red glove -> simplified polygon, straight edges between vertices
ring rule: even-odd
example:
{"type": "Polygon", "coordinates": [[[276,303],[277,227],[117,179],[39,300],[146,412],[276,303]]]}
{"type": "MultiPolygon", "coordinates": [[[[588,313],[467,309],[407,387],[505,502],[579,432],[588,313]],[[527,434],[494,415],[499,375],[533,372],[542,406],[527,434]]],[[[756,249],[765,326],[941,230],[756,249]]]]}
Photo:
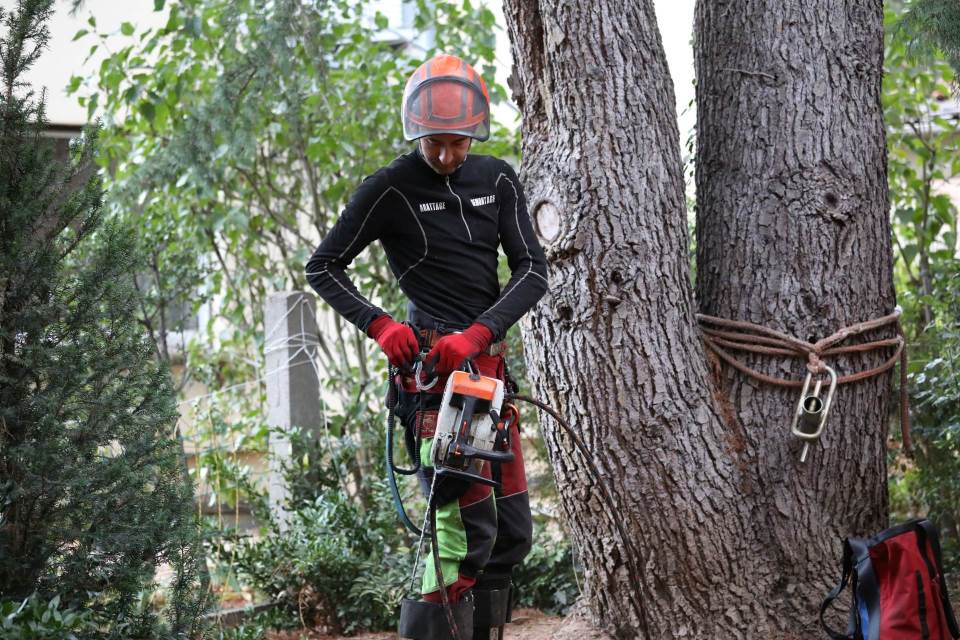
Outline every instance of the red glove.
{"type": "Polygon", "coordinates": [[[376,340],[392,365],[402,367],[411,365],[419,351],[419,343],[414,333],[410,327],[394,320],[388,314],[383,314],[375,319],[369,326],[367,332],[370,337],[376,340]]]}
{"type": "Polygon", "coordinates": [[[493,337],[491,330],[481,323],[475,323],[460,333],[447,335],[438,340],[425,359],[425,364],[428,370],[432,367],[433,373],[440,375],[447,374],[459,368],[465,359],[471,358],[484,351],[488,348],[493,337]]]}

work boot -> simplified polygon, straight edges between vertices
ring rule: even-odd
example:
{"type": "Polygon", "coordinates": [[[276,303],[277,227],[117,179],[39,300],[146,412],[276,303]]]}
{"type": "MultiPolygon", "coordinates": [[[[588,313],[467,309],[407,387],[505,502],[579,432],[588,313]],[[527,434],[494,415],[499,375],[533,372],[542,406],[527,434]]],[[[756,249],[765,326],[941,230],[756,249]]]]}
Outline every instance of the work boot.
{"type": "MultiPolygon", "coordinates": [[[[457,640],[453,634],[443,604],[436,604],[421,600],[403,599],[401,603],[399,630],[400,640],[457,640]]],[[[455,603],[451,603],[452,613],[459,631],[459,640],[472,640],[472,630],[474,614],[474,599],[471,593],[467,592],[455,603]]]]}
{"type": "Polygon", "coordinates": [[[504,625],[510,621],[512,612],[512,589],[510,575],[481,573],[473,587],[474,601],[473,640],[502,640],[504,636],[504,625]]]}

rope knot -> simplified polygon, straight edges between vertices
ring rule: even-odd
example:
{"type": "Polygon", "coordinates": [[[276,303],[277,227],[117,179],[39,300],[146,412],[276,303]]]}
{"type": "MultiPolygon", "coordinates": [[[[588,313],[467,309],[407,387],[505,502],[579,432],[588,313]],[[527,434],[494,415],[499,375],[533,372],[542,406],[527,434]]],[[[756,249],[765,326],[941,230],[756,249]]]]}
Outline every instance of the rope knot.
{"type": "Polygon", "coordinates": [[[851,353],[862,353],[878,349],[893,349],[893,353],[886,362],[878,366],[838,377],[837,384],[859,381],[888,371],[900,360],[900,377],[901,430],[905,450],[910,451],[908,400],[907,391],[907,357],[906,342],[899,321],[901,310],[898,306],[891,314],[842,328],[837,332],[814,343],[807,342],[777,330],[750,322],[733,320],[702,314],[696,315],[705,345],[724,361],[743,373],[763,382],[782,387],[801,388],[803,381],[784,379],[764,374],[748,366],[727,349],[774,356],[802,358],[805,354],[808,360],[806,367],[811,374],[818,376],[826,373],[827,368],[821,358],[851,353]],[[861,334],[893,324],[897,333],[895,337],[874,340],[852,345],[836,346],[841,342],[852,336],[861,334]]]}
{"type": "Polygon", "coordinates": [[[808,352],[808,362],[806,366],[807,368],[813,375],[818,376],[826,372],[826,367],[819,354],[814,351],[808,352]]]}

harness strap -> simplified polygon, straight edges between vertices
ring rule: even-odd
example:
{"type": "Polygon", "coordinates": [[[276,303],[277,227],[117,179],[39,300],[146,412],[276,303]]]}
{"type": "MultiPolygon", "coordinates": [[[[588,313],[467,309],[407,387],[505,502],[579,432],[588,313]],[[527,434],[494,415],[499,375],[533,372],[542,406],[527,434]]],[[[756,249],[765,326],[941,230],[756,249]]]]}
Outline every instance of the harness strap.
{"type": "Polygon", "coordinates": [[[418,412],[417,424],[416,427],[418,436],[422,439],[433,438],[435,435],[439,410],[424,410],[418,412]]]}
{"type": "MultiPolygon", "coordinates": [[[[422,349],[430,349],[443,337],[457,332],[454,331],[442,331],[438,329],[420,328],[416,328],[422,349]]],[[[507,343],[505,339],[492,344],[482,353],[495,357],[504,355],[507,350],[507,343]]]]}
{"type": "Polygon", "coordinates": [[[821,627],[825,630],[832,640],[854,640],[854,635],[851,633],[844,634],[834,630],[827,624],[824,618],[826,612],[847,586],[849,580],[852,572],[852,551],[848,541],[844,540],[843,547],[842,574],[839,582],[831,591],[823,601],[820,608],[819,617],[821,627]]]}

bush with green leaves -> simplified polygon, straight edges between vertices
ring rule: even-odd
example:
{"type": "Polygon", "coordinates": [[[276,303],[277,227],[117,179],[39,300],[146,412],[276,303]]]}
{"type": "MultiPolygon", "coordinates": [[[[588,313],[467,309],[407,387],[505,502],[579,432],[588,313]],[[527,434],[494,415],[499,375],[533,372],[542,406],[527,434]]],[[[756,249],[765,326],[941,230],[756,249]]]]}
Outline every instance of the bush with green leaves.
{"type": "Polygon", "coordinates": [[[0,640],[77,640],[96,629],[90,611],[79,611],[60,607],[60,596],[55,596],[48,602],[34,594],[20,602],[13,600],[0,603],[0,640]]]}
{"type": "Polygon", "coordinates": [[[915,455],[911,465],[906,465],[894,484],[892,493],[894,509],[905,516],[923,512],[937,524],[941,532],[945,571],[954,574],[954,579],[960,582],[960,261],[955,260],[943,265],[935,295],[929,300],[935,320],[927,329],[925,337],[928,358],[911,377],[912,429],[915,436],[915,455]]]}
{"type": "Polygon", "coordinates": [[[534,543],[530,553],[521,565],[515,568],[513,576],[518,606],[531,607],[553,614],[565,614],[579,596],[580,592],[575,572],[573,549],[567,538],[550,532],[544,524],[536,524],[534,534],[534,543]]]}
{"type": "Polygon", "coordinates": [[[337,490],[323,491],[311,502],[303,503],[292,512],[285,527],[276,522],[260,540],[242,542],[235,561],[238,573],[270,598],[276,599],[307,627],[322,627],[336,633],[351,633],[361,630],[380,630],[395,627],[398,604],[408,585],[413,559],[409,538],[402,533],[385,487],[381,486],[372,494],[379,497],[369,507],[363,508],[337,490]]]}
{"type": "Polygon", "coordinates": [[[221,629],[216,637],[216,640],[264,640],[267,631],[273,627],[252,622],[245,622],[235,626],[221,629]]]}

